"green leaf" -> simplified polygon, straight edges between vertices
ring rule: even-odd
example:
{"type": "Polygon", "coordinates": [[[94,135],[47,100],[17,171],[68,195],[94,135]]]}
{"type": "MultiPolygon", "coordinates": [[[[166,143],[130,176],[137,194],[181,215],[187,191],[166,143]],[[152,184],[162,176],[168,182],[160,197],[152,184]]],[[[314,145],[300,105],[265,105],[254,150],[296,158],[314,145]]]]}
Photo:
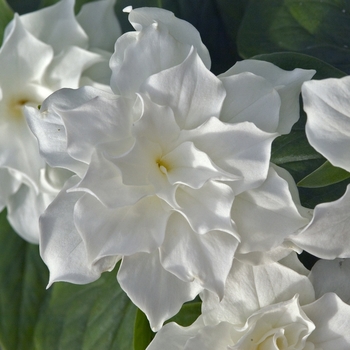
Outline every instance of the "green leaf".
{"type": "Polygon", "coordinates": [[[350,173],[343,169],[338,167],[333,166],[328,160],[318,168],[310,174],[298,182],[298,186],[301,187],[314,188],[323,187],[334,184],[338,183],[349,178],[350,178],[350,173]]]}
{"type": "Polygon", "coordinates": [[[11,20],[12,19],[14,14],[13,12],[7,3],[6,0],[0,0],[0,46],[2,43],[4,31],[7,25],[11,20]]]}
{"type": "Polygon", "coordinates": [[[250,0],[238,36],[238,46],[240,54],[245,58],[251,57],[259,54],[283,51],[291,51],[303,53],[317,57],[348,73],[350,72],[350,63],[348,58],[350,54],[350,43],[349,36],[343,34],[350,32],[350,2],[341,0],[316,1],[312,0],[250,0]]]}
{"type": "Polygon", "coordinates": [[[151,330],[148,319],[147,318],[145,314],[139,309],[137,311],[134,328],[134,338],[133,349],[136,350],[145,350],[156,334],[151,330]]]}
{"type": "MultiPolygon", "coordinates": [[[[156,334],[150,329],[148,320],[145,314],[140,310],[138,310],[135,322],[134,335],[134,350],[145,350],[156,334]]],[[[166,323],[175,322],[181,326],[186,327],[192,324],[198,317],[201,313],[201,302],[196,300],[191,302],[184,304],[178,314],[166,321],[166,323]]]]}
{"type": "Polygon", "coordinates": [[[104,273],[99,280],[83,286],[66,283],[56,283],[49,289],[45,290],[48,279],[48,272],[38,253],[38,246],[27,243],[14,232],[6,221],[6,212],[1,212],[0,217],[0,343],[3,350],[32,350],[80,349],[84,350],[97,349],[101,350],[108,349],[132,350],[133,328],[136,312],[136,308],[119,286],[115,277],[116,271],[109,273],[104,273]]]}

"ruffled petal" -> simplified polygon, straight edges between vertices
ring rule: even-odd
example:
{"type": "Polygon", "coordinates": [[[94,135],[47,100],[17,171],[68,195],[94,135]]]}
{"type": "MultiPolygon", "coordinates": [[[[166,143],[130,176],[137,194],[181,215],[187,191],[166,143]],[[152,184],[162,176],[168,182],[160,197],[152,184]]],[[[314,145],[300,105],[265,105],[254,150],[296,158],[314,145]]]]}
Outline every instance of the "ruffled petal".
{"type": "Polygon", "coordinates": [[[165,26],[161,26],[155,23],[138,32],[126,33],[117,40],[115,46],[115,51],[110,60],[110,67],[112,71],[111,83],[111,87],[114,93],[132,97],[138,92],[141,84],[151,75],[179,64],[186,58],[190,50],[190,46],[179,42],[172,37],[165,26]]]}
{"type": "Polygon", "coordinates": [[[155,337],[149,345],[146,350],[165,350],[163,349],[172,350],[184,350],[184,347],[188,340],[196,335],[198,332],[204,325],[199,317],[191,326],[187,327],[183,327],[173,322],[167,324],[162,327],[157,333],[155,337]]]}
{"type": "Polygon", "coordinates": [[[346,192],[341,198],[333,202],[319,204],[315,207],[313,217],[311,221],[302,232],[289,238],[291,241],[301,248],[307,251],[311,254],[324,259],[346,258],[350,257],[350,237],[348,228],[350,224],[350,186],[348,185],[346,192]]]}
{"type": "Polygon", "coordinates": [[[296,272],[278,263],[257,266],[253,266],[234,260],[232,267],[226,282],[224,298],[220,301],[216,295],[210,292],[205,291],[200,294],[203,301],[202,310],[203,316],[206,324],[213,324],[225,321],[235,324],[240,325],[244,324],[248,318],[255,312],[266,306],[285,301],[293,298],[295,294],[300,293],[300,304],[302,305],[315,301],[315,296],[313,286],[307,277],[296,272]]]}
{"type": "Polygon", "coordinates": [[[316,72],[315,70],[306,70],[297,68],[292,71],[286,71],[269,62],[254,60],[243,60],[238,62],[226,72],[220,76],[220,78],[242,73],[245,72],[250,72],[258,76],[265,78],[276,90],[279,93],[281,101],[280,114],[280,118],[277,132],[281,134],[288,134],[295,122],[299,119],[300,113],[299,100],[301,89],[303,82],[310,80],[316,72]]]}
{"type": "MultiPolygon", "coordinates": [[[[68,46],[77,46],[83,48],[87,48],[88,44],[88,37],[75,18],[74,8],[75,0],[62,0],[51,6],[20,16],[24,26],[30,33],[41,41],[53,47],[56,54],[68,46]]],[[[5,31],[5,37],[6,39],[13,26],[13,22],[10,22],[5,31]]]]}
{"type": "Polygon", "coordinates": [[[220,116],[220,119],[225,122],[232,123],[247,121],[254,123],[260,129],[267,132],[276,132],[278,128],[280,107],[281,103],[280,97],[278,93],[266,79],[251,73],[246,72],[239,74],[221,78],[227,93],[220,116]]]}
{"type": "Polygon", "coordinates": [[[74,219],[76,227],[80,234],[84,242],[90,264],[92,264],[96,261],[107,256],[130,255],[140,252],[150,252],[157,248],[162,244],[168,219],[170,215],[170,208],[166,207],[159,198],[153,196],[142,199],[135,204],[131,206],[112,209],[106,207],[93,197],[89,195],[84,195],[77,203],[74,210],[74,219]]]}
{"type": "Polygon", "coordinates": [[[194,190],[185,186],[179,186],[176,192],[175,198],[179,208],[177,209],[187,220],[194,231],[201,234],[214,230],[219,230],[234,234],[235,234],[235,227],[232,222],[230,214],[232,203],[234,199],[234,195],[232,190],[228,185],[213,181],[209,181],[202,186],[202,188],[194,190]]]}
{"type": "Polygon", "coordinates": [[[107,257],[100,260],[93,265],[89,263],[86,250],[82,239],[75,227],[73,216],[73,211],[75,204],[82,195],[79,193],[67,193],[66,189],[74,185],[80,179],[77,177],[72,177],[41,217],[40,222],[40,253],[43,260],[48,267],[50,272],[50,278],[49,285],[57,281],[64,281],[79,284],[84,284],[92,282],[98,279],[103,271],[112,271],[118,259],[117,257],[107,257]]]}
{"type": "Polygon", "coordinates": [[[181,141],[191,140],[198,149],[206,153],[215,164],[225,171],[235,175],[237,180],[229,183],[236,195],[248,189],[254,188],[260,185],[266,178],[269,167],[271,144],[277,134],[267,133],[257,128],[253,123],[247,122],[232,124],[224,123],[216,118],[211,118],[198,128],[188,131],[184,130],[181,135],[181,141]]]}
{"type": "Polygon", "coordinates": [[[128,295],[135,305],[139,307],[146,315],[150,322],[151,327],[153,331],[158,331],[162,326],[165,320],[176,314],[180,309],[183,303],[194,299],[201,289],[199,285],[195,282],[184,282],[164,269],[159,260],[159,252],[157,250],[150,254],[146,253],[138,253],[128,257],[124,257],[117,276],[120,285],[128,295]]]}
{"type": "Polygon", "coordinates": [[[7,205],[7,210],[8,214],[7,217],[11,225],[18,234],[27,241],[31,243],[38,244],[39,242],[39,218],[50,202],[54,199],[55,195],[43,193],[37,193],[35,190],[28,186],[23,184],[18,191],[9,198],[7,205]]]}
{"type": "Polygon", "coordinates": [[[341,79],[329,79],[318,81],[311,81],[304,84],[302,90],[304,109],[307,114],[306,134],[310,143],[317,151],[323,155],[334,165],[350,171],[350,159],[348,151],[350,144],[350,77],[345,77],[341,79]]]}
{"type": "Polygon", "coordinates": [[[96,1],[84,4],[76,18],[88,36],[89,40],[89,47],[99,48],[111,52],[113,52],[115,42],[121,34],[121,29],[118,21],[115,15],[114,6],[117,0],[105,0],[103,1],[96,1]]]}
{"type": "Polygon", "coordinates": [[[175,212],[169,219],[166,231],[165,239],[160,249],[161,262],[164,268],[186,282],[196,281],[204,288],[210,290],[218,295],[220,299],[223,297],[224,289],[227,276],[230,270],[236,248],[238,244],[238,240],[228,233],[219,231],[213,231],[200,235],[193,231],[184,218],[175,212]]]}
{"type": "Polygon", "coordinates": [[[350,305],[346,304],[334,293],[328,293],[311,304],[303,306],[303,310],[315,325],[316,329],[312,332],[307,340],[314,344],[315,348],[324,350],[345,349],[350,349],[350,305]]]}
{"type": "Polygon", "coordinates": [[[80,85],[80,81],[83,71],[90,67],[96,63],[102,61],[103,57],[95,53],[73,46],[64,49],[57,55],[53,59],[45,75],[46,83],[51,87],[53,91],[63,88],[78,88],[80,85]]]}
{"type": "Polygon", "coordinates": [[[136,30],[141,31],[145,27],[152,25],[155,22],[166,26],[169,31],[169,34],[174,37],[178,41],[195,47],[205,66],[210,70],[211,62],[210,55],[208,50],[202,42],[199,33],[195,27],[188,22],[174,16],[172,12],[159,8],[142,7],[132,10],[129,15],[129,20],[136,30]]]}
{"type": "Polygon", "coordinates": [[[345,303],[350,304],[350,259],[337,259],[333,260],[318,260],[312,268],[311,272],[309,277],[315,289],[316,298],[319,298],[326,293],[333,292],[337,294],[345,303]]]}
{"type": "Polygon", "coordinates": [[[149,95],[152,101],[160,105],[165,105],[170,106],[174,113],[177,122],[181,129],[191,129],[199,126],[213,116],[219,117],[222,105],[225,95],[225,90],[220,80],[206,68],[193,47],[186,59],[179,65],[160,72],[149,77],[140,87],[140,91],[149,95]]]}
{"type": "Polygon", "coordinates": [[[261,186],[255,189],[243,192],[235,198],[232,208],[232,218],[237,226],[237,230],[241,237],[241,243],[239,247],[239,253],[245,253],[256,251],[267,251],[280,245],[285,238],[295,233],[308,224],[308,220],[301,216],[290,194],[288,184],[285,180],[278,176],[275,170],[271,167],[266,180],[261,186]]]}
{"type": "Polygon", "coordinates": [[[153,193],[153,186],[135,186],[123,184],[121,174],[119,168],[110,161],[104,157],[104,155],[98,152],[94,152],[88,169],[82,180],[75,186],[68,191],[84,191],[96,197],[101,203],[110,208],[117,208],[134,204],[142,198],[153,193]]]}

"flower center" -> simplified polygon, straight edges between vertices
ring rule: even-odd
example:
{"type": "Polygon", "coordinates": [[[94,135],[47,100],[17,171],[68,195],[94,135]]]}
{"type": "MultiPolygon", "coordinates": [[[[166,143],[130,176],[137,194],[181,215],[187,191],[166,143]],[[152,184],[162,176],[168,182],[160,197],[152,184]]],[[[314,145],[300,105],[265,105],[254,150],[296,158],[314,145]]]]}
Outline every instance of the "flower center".
{"type": "Polygon", "coordinates": [[[40,104],[34,100],[37,100],[35,99],[24,97],[13,97],[9,99],[7,103],[7,107],[8,113],[11,119],[15,121],[22,121],[23,119],[23,107],[26,105],[36,107],[40,104]]]}
{"type": "Polygon", "coordinates": [[[156,162],[158,166],[160,171],[164,174],[166,175],[170,169],[169,165],[161,159],[158,159],[156,162]]]}

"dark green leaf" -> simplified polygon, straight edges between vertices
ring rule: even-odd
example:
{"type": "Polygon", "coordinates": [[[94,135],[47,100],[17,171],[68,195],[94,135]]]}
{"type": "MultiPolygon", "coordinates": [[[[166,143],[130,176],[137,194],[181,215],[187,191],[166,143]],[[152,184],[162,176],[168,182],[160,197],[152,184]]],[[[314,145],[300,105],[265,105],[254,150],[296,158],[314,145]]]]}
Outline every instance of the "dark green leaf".
{"type": "Polygon", "coordinates": [[[238,36],[238,46],[240,54],[245,58],[251,57],[259,54],[283,51],[291,51],[303,53],[317,57],[348,73],[350,72],[349,56],[350,52],[350,37],[343,34],[350,32],[350,2],[342,0],[250,0],[238,36]]]}
{"type": "Polygon", "coordinates": [[[13,17],[13,12],[7,3],[6,0],[0,0],[0,46],[2,43],[4,30],[8,23],[10,22],[13,17]]]}
{"type": "Polygon", "coordinates": [[[314,188],[323,187],[334,184],[338,183],[349,178],[350,178],[350,173],[343,169],[338,167],[333,166],[328,160],[318,168],[310,174],[298,182],[298,186],[301,187],[314,188]]]}
{"type": "Polygon", "coordinates": [[[116,271],[109,273],[104,273],[100,279],[93,283],[81,286],[67,283],[55,283],[49,290],[45,290],[48,279],[48,272],[38,253],[38,246],[26,243],[13,231],[7,222],[5,211],[0,216],[0,342],[3,350],[25,350],[87,349],[109,349],[132,350],[133,330],[136,308],[120,288],[115,277],[116,271]]]}
{"type": "Polygon", "coordinates": [[[148,319],[147,318],[145,314],[139,309],[138,310],[136,316],[134,330],[134,350],[145,350],[156,334],[151,330],[148,319]]]}

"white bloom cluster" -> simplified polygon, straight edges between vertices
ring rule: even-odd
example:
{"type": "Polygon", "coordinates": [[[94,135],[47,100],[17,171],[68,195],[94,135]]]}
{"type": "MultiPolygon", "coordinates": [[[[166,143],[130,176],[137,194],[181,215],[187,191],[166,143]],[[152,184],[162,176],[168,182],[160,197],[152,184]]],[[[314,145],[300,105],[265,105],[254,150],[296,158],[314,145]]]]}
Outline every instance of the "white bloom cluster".
{"type": "MultiPolygon", "coordinates": [[[[197,31],[193,26],[162,9],[142,8],[129,11],[129,19],[135,30],[121,35],[113,10],[114,0],[105,0],[86,4],[75,18],[73,0],[63,0],[54,6],[23,16],[18,16],[8,25],[0,52],[0,177],[0,207],[7,207],[9,221],[18,233],[28,241],[40,244],[40,253],[50,272],[49,285],[57,281],[85,284],[97,280],[103,272],[112,270],[120,262],[117,279],[121,287],[148,318],[152,329],[159,332],[147,349],[306,349],[349,349],[350,308],[344,287],[339,288],[341,273],[337,270],[331,283],[323,282],[317,265],[310,275],[297,260],[295,253],[304,249],[319,257],[329,259],[350,257],[350,244],[345,223],[348,219],[348,193],[336,203],[318,205],[313,213],[300,205],[296,184],[288,172],[271,163],[271,144],[276,137],[289,133],[299,117],[299,99],[302,86],[308,118],[307,134],[313,146],[337,165],[350,171],[347,154],[339,152],[335,139],[322,140],[334,127],[333,122],[327,123],[329,109],[339,115],[338,129],[344,129],[344,142],[348,142],[348,101],[341,106],[331,100],[324,83],[309,81],[316,71],[300,69],[285,71],[268,62],[249,60],[238,62],[225,73],[215,76],[210,70],[210,56],[197,31]],[[185,328],[173,323],[162,326],[165,321],[177,313],[185,302],[193,300],[198,294],[202,300],[202,314],[192,326],[185,328]]],[[[338,82],[331,81],[331,89],[336,89],[338,82]]]]}
{"type": "Polygon", "coordinates": [[[113,43],[120,35],[120,29],[116,18],[111,10],[115,1],[109,0],[85,5],[76,18],[74,14],[74,0],[63,0],[55,5],[36,12],[20,16],[16,15],[6,28],[0,54],[0,173],[1,177],[0,196],[0,209],[7,207],[9,221],[18,233],[28,241],[38,243],[39,239],[38,218],[59,191],[70,173],[64,170],[56,171],[47,166],[40,156],[36,140],[27,125],[23,112],[24,106],[32,106],[36,109],[53,92],[64,87],[75,88],[87,84],[109,89],[108,84],[110,73],[108,62],[113,50],[113,43]],[[101,15],[108,14],[101,25],[99,19],[95,16],[96,6],[101,15]],[[95,26],[94,35],[90,36],[89,26],[95,26]]]}
{"type": "Polygon", "coordinates": [[[318,349],[327,350],[340,349],[345,350],[349,348],[350,340],[350,306],[343,301],[333,292],[324,294],[319,298],[315,300],[315,290],[303,267],[292,254],[280,262],[257,266],[250,266],[235,260],[228,278],[224,298],[220,301],[216,296],[209,292],[204,292],[202,296],[202,314],[190,327],[182,327],[174,323],[167,324],[160,330],[147,350],[167,349],[172,350],[208,349],[225,350],[257,350],[261,349],[272,350],[314,350],[318,349]]]}

